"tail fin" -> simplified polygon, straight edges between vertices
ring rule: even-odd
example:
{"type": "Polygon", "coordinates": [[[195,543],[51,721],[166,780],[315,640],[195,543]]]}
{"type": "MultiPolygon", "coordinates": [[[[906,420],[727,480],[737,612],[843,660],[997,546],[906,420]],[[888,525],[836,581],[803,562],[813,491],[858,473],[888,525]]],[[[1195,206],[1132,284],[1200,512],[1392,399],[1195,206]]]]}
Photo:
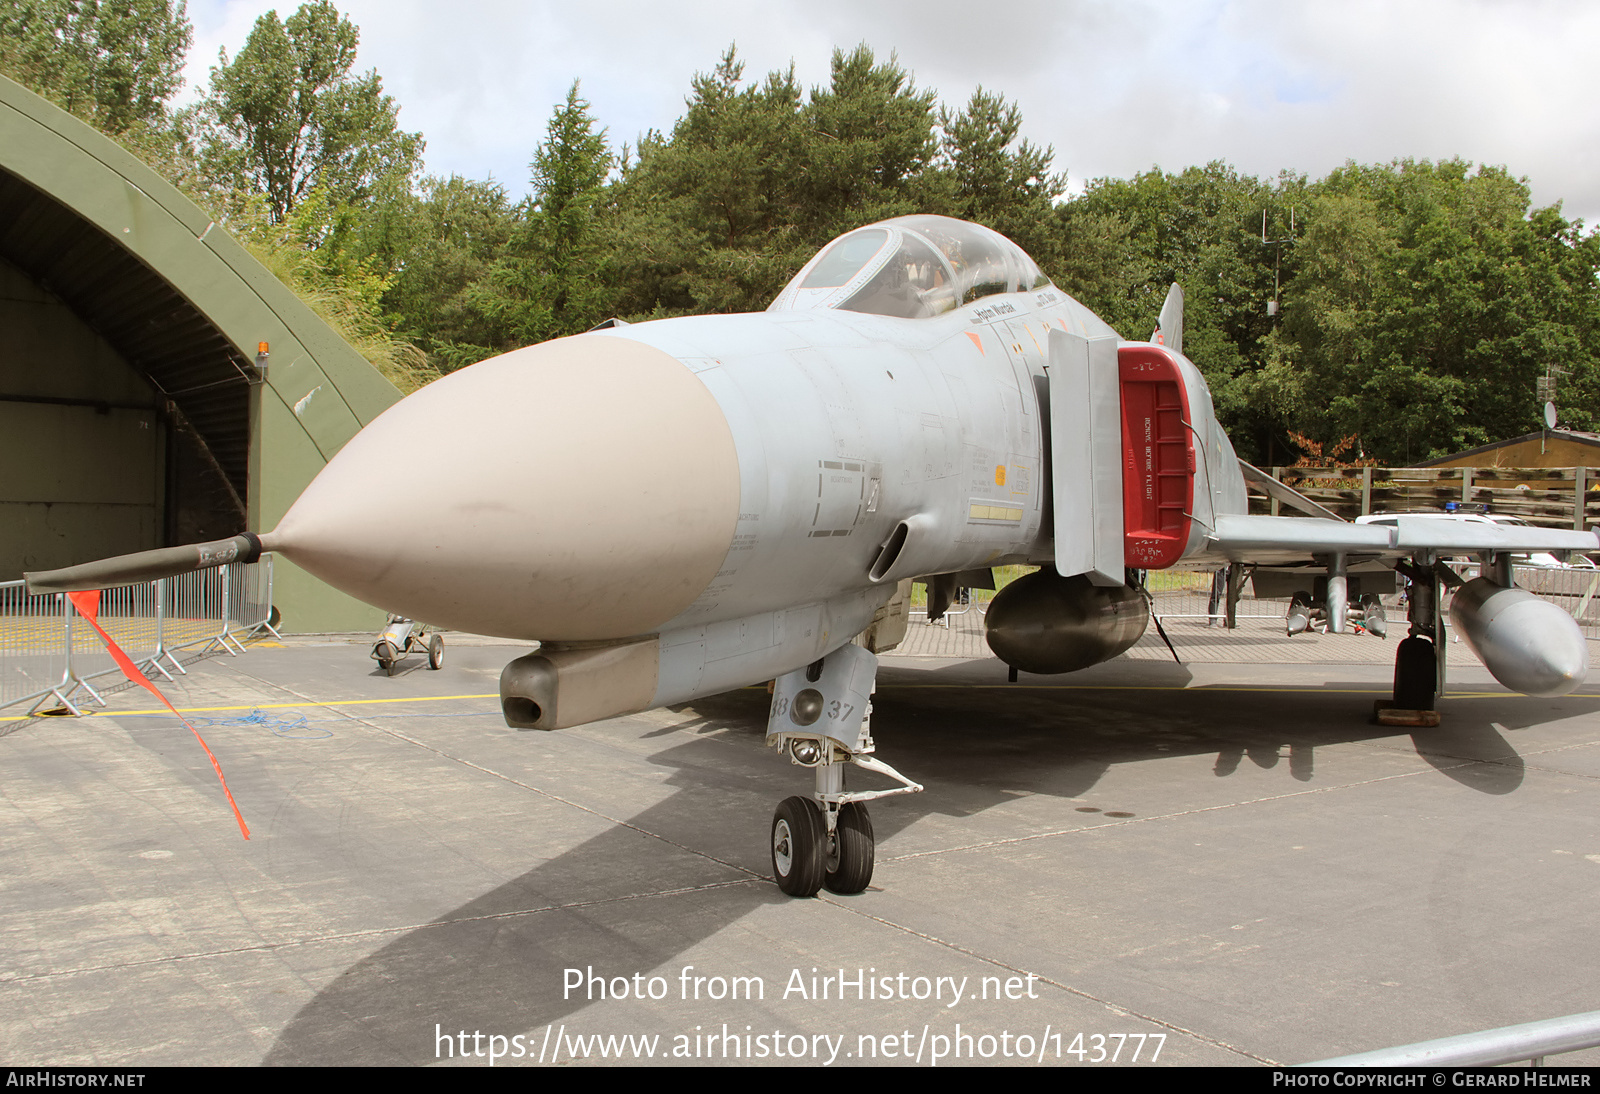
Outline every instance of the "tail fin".
{"type": "Polygon", "coordinates": [[[1182,353],[1184,326],[1183,317],[1184,295],[1182,289],[1177,283],[1172,283],[1159,316],[1157,328],[1152,334],[1150,341],[1160,344],[1176,353],[1182,353]]]}

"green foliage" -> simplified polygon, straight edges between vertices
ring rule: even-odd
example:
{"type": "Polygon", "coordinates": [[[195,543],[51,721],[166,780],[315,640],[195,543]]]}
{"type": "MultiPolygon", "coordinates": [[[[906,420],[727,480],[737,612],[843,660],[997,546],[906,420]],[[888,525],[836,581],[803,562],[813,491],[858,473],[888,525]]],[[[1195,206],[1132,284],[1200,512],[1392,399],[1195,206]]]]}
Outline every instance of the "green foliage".
{"type": "Polygon", "coordinates": [[[695,76],[687,110],[670,135],[646,134],[611,195],[615,246],[610,272],[619,314],[644,316],[713,311],[754,311],[765,307],[795,272],[829,240],[864,223],[917,212],[936,212],[981,221],[1049,257],[1055,253],[1052,202],[1064,191],[1065,179],[1049,172],[1052,152],[1019,140],[1020,110],[981,89],[959,113],[936,107],[935,93],[917,88],[894,57],[880,63],[865,45],[833,54],[829,85],[803,94],[790,69],[747,84],[734,48],[728,50],[712,73],[695,76]]]}
{"type": "Polygon", "coordinates": [[[695,76],[687,111],[669,138],[650,133],[640,140],[637,163],[628,165],[615,191],[618,300],[622,314],[672,314],[690,311],[750,311],[764,308],[799,267],[829,239],[860,224],[922,209],[924,179],[934,154],[932,93],[918,90],[893,58],[880,64],[863,45],[848,54],[835,50],[829,86],[803,95],[791,70],[770,73],[762,83],[743,86],[743,66],[731,47],[712,73],[695,76]]]}
{"type": "Polygon", "coordinates": [[[893,56],[881,65],[864,44],[849,53],[834,50],[828,87],[812,89],[800,115],[803,155],[793,197],[800,234],[813,252],[838,235],[872,221],[925,211],[927,178],[937,149],[932,130],[935,92],[917,89],[893,56]]]}
{"type": "Polygon", "coordinates": [[[414,343],[444,372],[492,355],[501,333],[474,307],[472,297],[493,262],[503,253],[518,223],[502,186],[452,176],[448,179],[424,178],[418,194],[403,186],[382,191],[340,243],[372,269],[387,271],[387,287],[381,297],[382,310],[398,336],[414,343]]]}
{"type": "Polygon", "coordinates": [[[1037,147],[1026,141],[1017,142],[1022,120],[1019,107],[978,87],[963,110],[956,114],[942,107],[939,117],[944,188],[948,195],[948,214],[987,225],[1019,243],[1039,261],[1046,262],[1052,257],[1049,228],[1054,201],[1065,192],[1066,176],[1050,174],[1054,149],[1037,147]]]}
{"type": "MultiPolygon", "coordinates": [[[[1571,370],[1569,391],[1593,392],[1600,341],[1600,241],[1562,218],[1557,207],[1531,211],[1527,184],[1498,169],[1453,160],[1437,163],[1402,161],[1380,168],[1348,165],[1312,187],[1299,252],[1299,272],[1288,289],[1282,337],[1268,368],[1271,394],[1304,432],[1322,440],[1358,433],[1365,452],[1387,463],[1405,464],[1540,428],[1536,382],[1552,364],[1571,370]]],[[[1592,400],[1563,401],[1563,419],[1573,427],[1594,424],[1592,400]]]]}
{"type": "MultiPolygon", "coordinates": [[[[744,67],[730,48],[712,74],[695,76],[687,111],[668,140],[652,133],[639,141],[639,162],[629,170],[618,199],[636,212],[623,227],[670,234],[690,246],[682,272],[661,271],[658,299],[629,301],[631,312],[750,311],[765,305],[795,268],[805,244],[799,237],[794,213],[805,143],[800,120],[801,94],[791,72],[770,74],[764,83],[739,90],[744,67]],[[636,215],[646,206],[654,206],[657,215],[636,215]]],[[[626,235],[620,242],[625,252],[679,257],[673,242],[659,239],[630,241],[626,235]]],[[[656,279],[642,270],[646,283],[656,279]]]]}
{"type": "Polygon", "coordinates": [[[292,289],[338,333],[404,393],[415,390],[439,375],[421,352],[405,341],[394,336],[381,316],[380,301],[389,287],[389,279],[366,264],[348,260],[333,261],[313,244],[328,235],[338,211],[322,190],[315,190],[306,195],[286,220],[275,220],[265,196],[252,194],[237,210],[230,230],[252,255],[292,289]]]}
{"type": "Polygon", "coordinates": [[[377,74],[353,75],[359,32],[328,0],[306,2],[285,23],[267,13],[232,60],[223,53],[201,105],[174,118],[166,111],[191,34],[182,0],[0,0],[0,68],[106,129],[205,202],[272,268],[404,388],[431,375],[412,343],[445,370],[529,343],[585,330],[610,315],[631,318],[762,309],[818,248],[860,224],[916,212],[942,213],[984,223],[1019,242],[1057,282],[1133,339],[1147,336],[1173,280],[1187,290],[1185,351],[1207,375],[1219,415],[1246,458],[1287,463],[1294,449],[1349,447],[1361,458],[1401,464],[1538,428],[1538,378],[1559,367],[1561,420],[1572,428],[1600,427],[1600,239],[1552,208],[1531,210],[1527,185],[1501,170],[1457,161],[1348,165],[1321,180],[1246,177],[1224,163],[1091,182],[1081,197],[1064,203],[1065,176],[1052,173],[1053,150],[1021,139],[1021,108],[981,88],[957,111],[915,84],[893,56],[881,63],[865,45],[834,53],[828,86],[802,90],[791,68],[748,82],[734,48],[692,82],[684,114],[667,134],[650,132],[616,156],[576,81],[531,156],[532,197],[517,204],[494,182],[431,178],[416,182],[422,136],[403,132],[377,74]]]}
{"type": "Polygon", "coordinates": [[[605,140],[575,82],[564,104],[556,109],[531,165],[534,194],[515,210],[507,207],[503,189],[462,180],[433,185],[426,206],[431,209],[425,234],[416,238],[426,262],[406,260],[408,272],[415,268],[413,304],[401,321],[416,328],[449,370],[518,346],[587,330],[605,317],[610,301],[604,282],[604,243],[599,226],[605,180],[614,161],[605,140]],[[426,308],[426,293],[444,290],[447,312],[425,317],[416,305],[426,308]]]}
{"type": "Polygon", "coordinates": [[[311,0],[283,22],[274,11],[261,16],[233,60],[222,52],[203,101],[178,117],[180,143],[165,163],[147,153],[147,158],[202,200],[267,265],[404,392],[438,374],[425,355],[396,333],[405,312],[449,311],[433,287],[420,291],[417,280],[428,267],[409,258],[428,218],[411,187],[424,145],[420,136],[398,130],[398,105],[384,92],[377,73],[352,74],[360,32],[327,0],[311,0]]]}
{"type": "Polygon", "coordinates": [[[166,121],[166,103],[182,84],[181,69],[193,34],[183,1],[165,0],[8,0],[0,5],[0,71],[116,137],[137,129],[161,129],[166,121]]]}
{"type": "MultiPolygon", "coordinates": [[[[1289,176],[1270,186],[1215,162],[1171,175],[1155,169],[1128,180],[1095,180],[1082,197],[1061,208],[1057,218],[1068,238],[1061,283],[1130,338],[1149,337],[1171,282],[1182,284],[1186,294],[1185,352],[1205,373],[1220,415],[1247,454],[1272,419],[1263,413],[1254,384],[1273,325],[1264,305],[1274,296],[1274,264],[1279,248],[1262,242],[1264,212],[1271,239],[1285,237],[1303,183],[1289,176]]],[[[1286,270],[1291,270],[1293,252],[1285,249],[1286,270]]]]}
{"type": "Polygon", "coordinates": [[[436,374],[421,353],[392,334],[383,304],[399,279],[371,248],[355,247],[352,236],[363,212],[355,203],[398,178],[405,184],[422,147],[419,136],[396,133],[393,101],[382,95],[376,74],[350,79],[357,31],[328,3],[307,4],[283,26],[273,13],[261,18],[235,65],[223,59],[204,107],[173,117],[166,104],[178,88],[192,31],[181,0],[0,0],[0,70],[115,137],[228,223],[247,248],[398,386],[410,391],[436,374]],[[232,146],[219,103],[236,106],[232,146]],[[198,157],[190,139],[197,127],[203,144],[198,157]]]}
{"type": "Polygon", "coordinates": [[[1562,419],[1579,428],[1593,422],[1597,325],[1600,243],[1551,209],[1530,211],[1527,187],[1501,169],[1402,161],[1387,166],[1348,166],[1313,184],[1289,175],[1266,184],[1218,162],[1172,175],[1155,170],[1128,180],[1099,180],[1056,213],[1064,259],[1060,283],[1130,337],[1145,336],[1171,280],[1184,284],[1187,296],[1185,352],[1206,372],[1220,416],[1246,458],[1282,459],[1289,431],[1298,430],[1320,445],[1354,435],[1364,455],[1392,464],[1412,462],[1539,428],[1535,382],[1552,363],[1569,369],[1562,419]],[[1283,302],[1280,318],[1270,318],[1264,305],[1274,298],[1283,302]]]}
{"type": "Polygon", "coordinates": [[[505,349],[584,331],[603,319],[609,300],[602,284],[604,262],[597,233],[598,210],[603,197],[603,184],[614,162],[602,130],[597,128],[588,102],[579,95],[576,81],[548,124],[546,140],[536,149],[531,167],[533,192],[521,223],[513,231],[502,258],[489,267],[484,278],[468,292],[471,302],[500,332],[499,345],[505,349]]]}
{"type": "Polygon", "coordinates": [[[202,169],[213,188],[223,193],[265,193],[271,218],[280,223],[312,189],[322,187],[338,202],[357,205],[367,200],[381,179],[409,178],[420,164],[422,136],[398,130],[398,106],[384,93],[377,72],[351,76],[359,34],[328,0],[314,0],[301,6],[284,24],[273,11],[260,17],[232,63],[224,51],[211,73],[211,87],[197,110],[186,120],[197,129],[202,169]]]}

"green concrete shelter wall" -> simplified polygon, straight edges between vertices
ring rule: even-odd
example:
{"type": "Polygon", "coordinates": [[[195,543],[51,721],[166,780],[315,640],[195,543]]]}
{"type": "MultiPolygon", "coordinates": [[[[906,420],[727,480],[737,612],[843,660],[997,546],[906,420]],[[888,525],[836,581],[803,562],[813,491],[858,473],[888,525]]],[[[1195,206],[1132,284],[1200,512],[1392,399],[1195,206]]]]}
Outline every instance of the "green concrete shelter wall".
{"type": "Polygon", "coordinates": [[[25,572],[75,563],[84,543],[106,544],[111,554],[161,547],[168,437],[148,382],[68,308],[9,263],[0,258],[0,580],[18,579],[25,572]]]}
{"type": "MultiPolygon", "coordinates": [[[[255,359],[258,342],[270,343],[269,375],[253,394],[247,510],[251,530],[270,530],[321,468],[361,428],[399,398],[399,391],[195,204],[116,142],[13,82],[0,77],[0,168],[46,195],[121,246],[197,309],[247,362],[255,359]]],[[[381,624],[382,615],[278,559],[275,598],[287,627],[297,631],[370,629],[381,624]]]]}

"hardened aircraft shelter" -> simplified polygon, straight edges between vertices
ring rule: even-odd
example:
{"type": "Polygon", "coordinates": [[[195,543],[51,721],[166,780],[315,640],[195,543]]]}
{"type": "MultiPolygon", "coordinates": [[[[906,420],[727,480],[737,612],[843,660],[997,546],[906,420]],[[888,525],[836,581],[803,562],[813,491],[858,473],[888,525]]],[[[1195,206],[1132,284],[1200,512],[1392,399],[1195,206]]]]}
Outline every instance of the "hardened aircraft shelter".
{"type": "MultiPolygon", "coordinates": [[[[317,472],[361,427],[399,398],[398,390],[194,203],[117,143],[17,84],[0,77],[0,580],[99,557],[271,528],[317,472]]],[[[382,621],[379,614],[279,559],[274,597],[287,627],[300,631],[365,629],[382,621]]]]}

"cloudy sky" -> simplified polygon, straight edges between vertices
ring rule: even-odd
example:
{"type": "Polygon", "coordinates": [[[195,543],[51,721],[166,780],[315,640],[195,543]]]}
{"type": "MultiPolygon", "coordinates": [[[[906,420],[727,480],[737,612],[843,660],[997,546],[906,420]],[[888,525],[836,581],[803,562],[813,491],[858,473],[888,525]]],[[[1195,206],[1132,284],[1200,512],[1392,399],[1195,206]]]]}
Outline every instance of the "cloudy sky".
{"type": "MultiPolygon", "coordinates": [[[[517,196],[527,191],[528,164],[555,105],[576,78],[615,145],[678,119],[694,72],[711,70],[729,43],[736,43],[750,78],[793,63],[802,87],[826,83],[831,51],[865,42],[882,57],[894,52],[920,85],[958,106],[980,85],[1021,105],[1026,138],[1055,148],[1055,165],[1077,183],[1099,176],[1125,177],[1155,165],[1171,171],[1221,158],[1247,173],[1273,177],[1282,168],[1317,177],[1343,162],[1453,157],[1503,166],[1530,181],[1536,204],[1562,201],[1567,214],[1600,223],[1600,67],[1592,59],[1600,36],[1600,4],[1563,0],[1014,0],[1001,4],[924,0],[586,0],[345,0],[339,5],[361,29],[360,70],[375,68],[400,106],[402,127],[424,133],[429,172],[495,178],[517,196]]],[[[296,4],[251,0],[188,0],[195,34],[185,95],[203,86],[220,47],[235,53],[257,17],[273,7],[285,18],[296,4]]]]}

